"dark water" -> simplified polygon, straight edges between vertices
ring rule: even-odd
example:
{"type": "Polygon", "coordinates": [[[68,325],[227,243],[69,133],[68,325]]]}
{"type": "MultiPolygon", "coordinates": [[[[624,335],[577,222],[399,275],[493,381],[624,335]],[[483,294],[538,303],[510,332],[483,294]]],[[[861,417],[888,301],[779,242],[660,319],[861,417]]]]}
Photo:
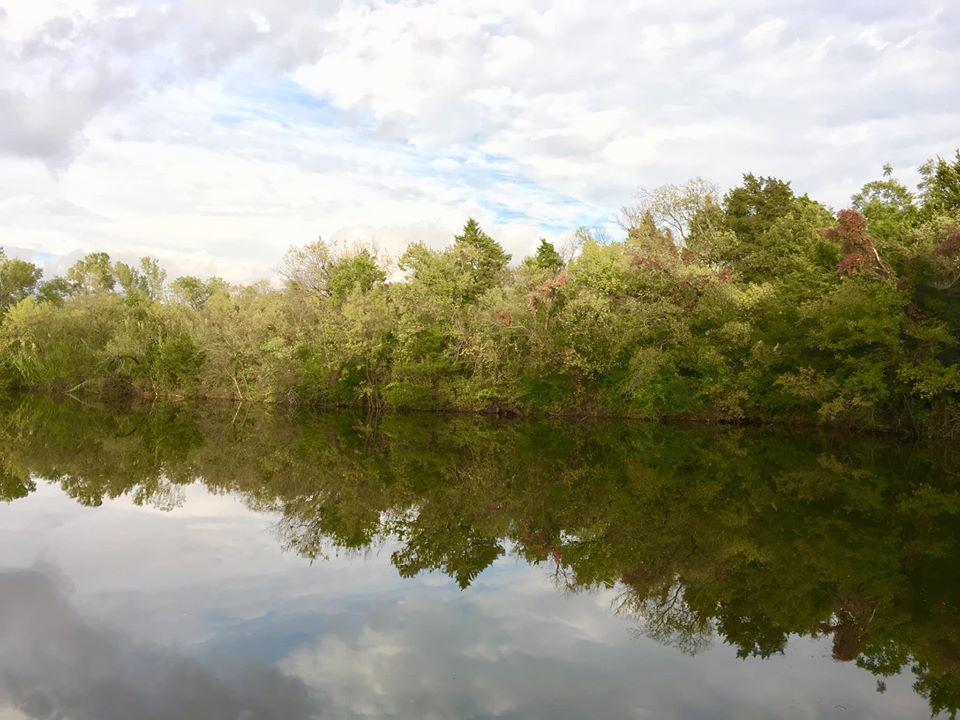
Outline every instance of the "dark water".
{"type": "Polygon", "coordinates": [[[951,717],[960,700],[960,466],[949,444],[926,447],[883,439],[749,430],[710,430],[642,425],[496,422],[462,417],[398,416],[373,423],[354,415],[272,416],[250,408],[140,407],[122,411],[32,399],[0,407],[0,563],[0,718],[109,719],[113,718],[895,718],[951,717]]]}

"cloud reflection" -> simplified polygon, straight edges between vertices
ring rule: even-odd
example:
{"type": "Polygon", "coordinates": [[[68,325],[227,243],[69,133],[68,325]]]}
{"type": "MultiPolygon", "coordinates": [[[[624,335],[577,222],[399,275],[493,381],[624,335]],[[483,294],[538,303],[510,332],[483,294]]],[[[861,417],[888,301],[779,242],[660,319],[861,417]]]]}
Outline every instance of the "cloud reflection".
{"type": "Polygon", "coordinates": [[[177,652],[139,644],[126,637],[86,622],[70,606],[64,582],[41,570],[0,571],[0,699],[27,717],[40,719],[105,720],[137,718],[166,719],[198,718],[227,720],[313,717],[309,695],[302,683],[269,666],[241,662],[232,667],[214,669],[177,652]]]}

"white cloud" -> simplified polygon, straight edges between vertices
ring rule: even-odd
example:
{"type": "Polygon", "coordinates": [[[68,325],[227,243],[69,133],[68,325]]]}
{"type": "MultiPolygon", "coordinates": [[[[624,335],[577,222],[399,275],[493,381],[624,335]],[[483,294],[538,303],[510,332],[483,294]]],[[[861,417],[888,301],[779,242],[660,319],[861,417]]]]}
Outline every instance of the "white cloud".
{"type": "Polygon", "coordinates": [[[215,272],[238,280],[268,275],[287,246],[325,237],[372,238],[395,258],[410,240],[449,238],[468,215],[478,216],[518,257],[533,248],[536,238],[607,220],[638,188],[700,175],[730,186],[745,170],[785,177],[797,188],[839,206],[886,161],[911,179],[919,162],[960,145],[959,11],[952,2],[786,3],[776,13],[754,0],[692,2],[681,15],[670,2],[601,3],[428,0],[402,3],[366,0],[231,3],[226,0],[126,1],[0,0],[0,104],[5,110],[0,129],[0,243],[57,255],[102,248],[121,255],[152,253],[180,272],[215,272]]]}
{"type": "Polygon", "coordinates": [[[762,51],[774,48],[778,45],[785,29],[788,25],[785,19],[779,18],[773,18],[761,22],[744,35],[740,42],[744,48],[753,51],[762,51]]]}

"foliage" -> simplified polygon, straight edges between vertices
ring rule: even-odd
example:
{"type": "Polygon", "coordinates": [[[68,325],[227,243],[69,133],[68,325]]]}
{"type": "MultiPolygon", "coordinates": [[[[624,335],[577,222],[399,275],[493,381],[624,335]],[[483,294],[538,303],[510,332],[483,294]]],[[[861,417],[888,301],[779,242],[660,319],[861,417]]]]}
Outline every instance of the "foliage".
{"type": "Polygon", "coordinates": [[[882,178],[868,183],[836,214],[779,179],[746,173],[741,184],[725,193],[700,178],[646,192],[619,217],[625,233],[620,241],[582,230],[574,234],[576,252],[562,254],[544,238],[531,256],[511,267],[509,254],[471,218],[444,249],[413,242],[399,258],[395,275],[376,249],[317,242],[290,250],[279,269],[284,284],[231,285],[218,278],[179,277],[168,284],[159,263],[148,258],[129,265],[97,252],[83,257],[62,277],[43,282],[38,267],[0,257],[0,387],[30,390],[225,398],[410,409],[451,409],[518,414],[552,413],[701,419],[719,422],[774,421],[837,425],[915,433],[952,434],[960,431],[960,211],[957,199],[960,155],[955,163],[938,158],[922,166],[919,192],[911,193],[885,166],[882,178]]]}
{"type": "Polygon", "coordinates": [[[636,226],[647,217],[665,232],[683,242],[695,231],[697,220],[703,217],[712,207],[716,206],[719,190],[714,184],[702,178],[696,177],[681,185],[669,184],[650,190],[640,190],[637,205],[625,207],[621,210],[620,223],[628,230],[636,226]]]}
{"type": "Polygon", "coordinates": [[[0,248],[0,313],[30,295],[36,290],[43,273],[31,263],[16,259],[8,259],[0,248]]]}
{"type": "Polygon", "coordinates": [[[930,214],[942,213],[955,215],[960,209],[960,148],[955,153],[953,162],[940,157],[930,160],[920,167],[921,179],[920,187],[924,211],[930,214]]]}
{"type": "Polygon", "coordinates": [[[536,254],[529,259],[529,264],[542,270],[551,271],[558,271],[566,264],[552,243],[541,237],[536,254]]]}

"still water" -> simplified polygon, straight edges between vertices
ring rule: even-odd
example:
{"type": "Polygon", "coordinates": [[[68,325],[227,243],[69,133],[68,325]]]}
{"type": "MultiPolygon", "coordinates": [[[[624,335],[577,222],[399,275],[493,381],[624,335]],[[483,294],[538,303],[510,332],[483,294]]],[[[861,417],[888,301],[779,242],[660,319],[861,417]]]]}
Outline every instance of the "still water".
{"type": "Polygon", "coordinates": [[[148,406],[119,409],[29,398],[0,406],[0,719],[101,720],[145,718],[898,718],[951,717],[960,700],[960,461],[949,444],[927,447],[878,438],[738,429],[713,430],[614,423],[502,422],[463,417],[396,416],[374,421],[352,414],[288,415],[243,407],[148,406]]]}

